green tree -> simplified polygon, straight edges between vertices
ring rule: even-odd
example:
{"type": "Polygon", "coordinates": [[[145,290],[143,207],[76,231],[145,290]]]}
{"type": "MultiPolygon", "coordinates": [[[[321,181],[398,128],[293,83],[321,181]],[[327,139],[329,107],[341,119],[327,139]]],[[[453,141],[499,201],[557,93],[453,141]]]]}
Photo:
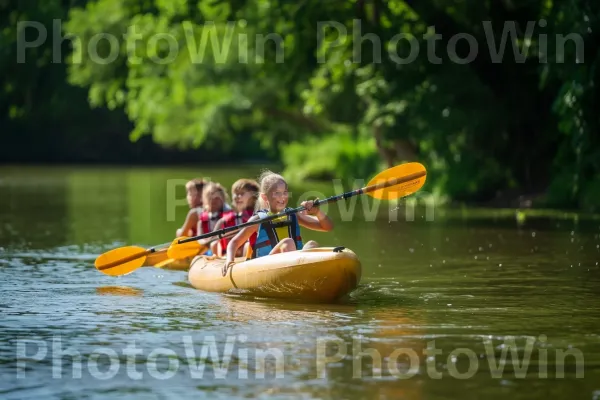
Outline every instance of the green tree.
{"type": "Polygon", "coordinates": [[[98,0],[71,11],[67,31],[83,39],[68,70],[70,83],[88,88],[92,106],[124,109],[133,124],[132,139],[149,134],[161,143],[185,147],[216,146],[229,150],[244,144],[250,137],[261,142],[264,152],[283,159],[287,174],[298,179],[367,175],[382,166],[416,159],[427,165],[436,192],[461,200],[486,200],[508,190],[541,192],[549,187],[546,205],[595,207],[598,203],[598,122],[595,90],[599,23],[598,3],[588,0],[557,4],[546,0],[534,0],[524,3],[467,1],[363,0],[342,2],[263,0],[188,1],[98,0]],[[116,56],[112,63],[100,63],[82,51],[99,31],[126,38],[118,49],[100,47],[100,57],[116,56]],[[555,54],[557,34],[577,34],[585,41],[585,62],[577,63],[577,48],[570,42],[565,54],[555,54]],[[170,53],[167,39],[157,40],[159,34],[168,34],[178,51],[170,53]]]}

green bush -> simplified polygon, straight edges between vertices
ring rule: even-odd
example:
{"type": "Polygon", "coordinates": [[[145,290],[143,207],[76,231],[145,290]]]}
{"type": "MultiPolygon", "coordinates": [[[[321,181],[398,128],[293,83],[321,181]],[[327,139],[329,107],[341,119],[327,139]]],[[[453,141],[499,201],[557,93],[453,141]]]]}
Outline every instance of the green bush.
{"type": "Polygon", "coordinates": [[[323,137],[311,137],[301,142],[297,141],[283,146],[283,160],[286,167],[283,175],[292,181],[340,179],[350,182],[359,178],[369,179],[380,167],[380,159],[373,139],[359,137],[354,139],[350,133],[337,133],[323,137]]]}

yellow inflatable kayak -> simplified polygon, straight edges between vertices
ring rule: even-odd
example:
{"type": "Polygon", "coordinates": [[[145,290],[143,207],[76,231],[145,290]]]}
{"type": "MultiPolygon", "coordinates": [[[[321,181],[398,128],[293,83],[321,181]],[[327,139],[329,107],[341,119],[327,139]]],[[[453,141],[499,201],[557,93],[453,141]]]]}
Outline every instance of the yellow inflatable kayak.
{"type": "Polygon", "coordinates": [[[188,274],[191,285],[197,289],[212,292],[249,294],[262,297],[295,299],[308,301],[331,302],[344,296],[356,288],[361,278],[361,264],[355,253],[342,247],[324,247],[283,253],[248,260],[241,258],[228,270],[226,276],[222,274],[225,258],[198,256],[193,259],[188,274]]]}

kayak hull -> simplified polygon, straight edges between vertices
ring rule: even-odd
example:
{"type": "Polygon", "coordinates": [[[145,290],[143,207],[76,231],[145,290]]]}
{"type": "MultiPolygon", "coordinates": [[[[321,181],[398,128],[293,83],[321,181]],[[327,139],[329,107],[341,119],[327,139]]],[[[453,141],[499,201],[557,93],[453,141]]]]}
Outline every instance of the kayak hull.
{"type": "Polygon", "coordinates": [[[327,247],[282,253],[249,260],[241,258],[230,268],[224,277],[222,273],[225,260],[221,258],[202,256],[198,256],[193,259],[188,274],[190,284],[197,289],[212,292],[248,294],[260,297],[291,299],[307,301],[330,302],[345,296],[357,287],[361,277],[361,263],[355,253],[348,249],[327,247]]]}

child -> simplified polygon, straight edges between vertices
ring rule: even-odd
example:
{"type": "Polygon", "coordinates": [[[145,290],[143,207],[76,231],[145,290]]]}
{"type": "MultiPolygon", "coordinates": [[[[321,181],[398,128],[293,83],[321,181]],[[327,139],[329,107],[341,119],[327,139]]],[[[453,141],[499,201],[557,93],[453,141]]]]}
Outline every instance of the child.
{"type": "Polygon", "coordinates": [[[186,197],[188,205],[190,209],[184,222],[183,226],[176,231],[176,237],[180,237],[185,234],[187,236],[195,236],[199,213],[202,211],[203,203],[202,197],[203,193],[203,189],[206,183],[206,182],[201,179],[194,179],[186,182],[186,197]]]}
{"type": "MultiPolygon", "coordinates": [[[[268,255],[302,249],[318,247],[317,243],[311,240],[303,246],[300,234],[300,225],[313,230],[327,232],[333,230],[333,221],[317,207],[313,207],[313,201],[306,201],[301,204],[307,209],[299,213],[286,216],[260,224],[249,226],[241,230],[229,243],[227,249],[227,256],[223,272],[224,276],[229,266],[234,262],[235,255],[243,243],[249,240],[252,251],[252,258],[262,257],[268,255]]],[[[248,221],[255,221],[269,215],[277,214],[285,210],[288,202],[288,185],[283,177],[270,171],[265,171],[260,178],[260,196],[256,207],[260,210],[248,221]]]]}
{"type": "MultiPolygon", "coordinates": [[[[232,184],[232,195],[234,203],[235,213],[231,213],[219,220],[215,226],[214,230],[235,226],[247,222],[253,216],[259,191],[259,186],[256,181],[248,179],[240,179],[232,184]]],[[[213,241],[211,247],[212,252],[221,258],[226,249],[230,240],[228,236],[218,241],[213,241]]],[[[241,256],[249,250],[247,248],[238,250],[237,256],[241,256]]]]}
{"type": "Polygon", "coordinates": [[[198,214],[197,230],[198,235],[205,234],[214,231],[217,221],[229,214],[233,213],[230,206],[227,203],[227,195],[224,189],[220,184],[210,182],[205,184],[203,192],[203,200],[204,210],[198,214]]]}

